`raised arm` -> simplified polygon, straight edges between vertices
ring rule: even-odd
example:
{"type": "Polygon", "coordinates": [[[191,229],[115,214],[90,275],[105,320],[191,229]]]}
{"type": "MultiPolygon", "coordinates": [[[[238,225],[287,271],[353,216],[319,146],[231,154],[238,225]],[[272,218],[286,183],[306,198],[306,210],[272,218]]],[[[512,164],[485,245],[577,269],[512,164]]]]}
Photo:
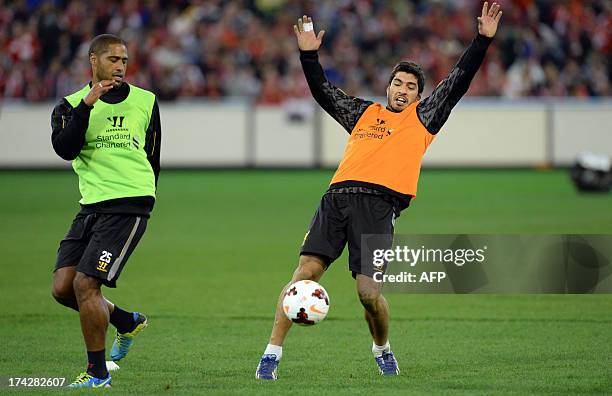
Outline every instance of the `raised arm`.
{"type": "Polygon", "coordinates": [[[317,103],[345,129],[349,133],[350,133],[363,113],[373,102],[350,96],[340,89],[336,87],[327,80],[323,70],[318,60],[318,50],[321,44],[325,32],[323,29],[315,36],[312,18],[303,15],[294,26],[294,30],[300,51],[300,59],[306,79],[312,94],[317,103]]]}
{"type": "Polygon", "coordinates": [[[94,105],[100,97],[113,87],[111,80],[103,80],[94,84],[90,91],[79,103],[74,109],[64,97],[54,109],[51,117],[52,135],[52,145],[56,153],[64,160],[74,160],[79,154],[85,141],[85,134],[88,127],[90,112],[94,105]]]}
{"type": "Polygon", "coordinates": [[[488,2],[484,2],[481,14],[478,18],[478,34],[472,41],[450,73],[434,90],[431,95],[420,102],[417,107],[417,113],[422,123],[430,133],[437,134],[445,123],[454,107],[467,91],[474,76],[482,64],[487,50],[496,32],[502,13],[499,5],[494,2],[489,9],[488,2]]]}
{"type": "Polygon", "coordinates": [[[85,141],[85,133],[88,127],[90,111],[92,109],[82,101],[74,108],[70,105],[66,99],[62,99],[58,105],[54,108],[51,119],[52,133],[52,145],[58,156],[65,160],[74,160],[79,154],[85,141]]]}

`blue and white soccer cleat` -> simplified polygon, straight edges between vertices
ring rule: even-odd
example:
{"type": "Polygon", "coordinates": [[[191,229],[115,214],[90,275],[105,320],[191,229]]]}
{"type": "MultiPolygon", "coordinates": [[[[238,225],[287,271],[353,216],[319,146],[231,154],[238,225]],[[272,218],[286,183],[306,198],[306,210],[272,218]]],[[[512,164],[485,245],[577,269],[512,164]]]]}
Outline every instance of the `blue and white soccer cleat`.
{"type": "Polygon", "coordinates": [[[380,375],[399,375],[400,371],[396,360],[392,352],[384,352],[380,357],[376,357],[375,359],[380,371],[380,375]]]}
{"type": "Polygon", "coordinates": [[[255,376],[257,379],[268,380],[276,380],[277,378],[276,372],[279,362],[276,355],[272,354],[264,354],[261,359],[257,367],[255,376]]]}
{"type": "Polygon", "coordinates": [[[138,312],[134,312],[134,318],[137,325],[131,332],[121,334],[117,332],[116,337],[113,343],[111,351],[110,356],[113,361],[119,361],[124,358],[128,353],[131,346],[132,346],[134,337],[142,331],[148,324],[146,316],[138,312]]]}
{"type": "Polygon", "coordinates": [[[79,375],[74,382],[68,385],[68,387],[73,388],[110,388],[112,379],[109,373],[106,379],[100,379],[95,377],[85,372],[79,375]]]}

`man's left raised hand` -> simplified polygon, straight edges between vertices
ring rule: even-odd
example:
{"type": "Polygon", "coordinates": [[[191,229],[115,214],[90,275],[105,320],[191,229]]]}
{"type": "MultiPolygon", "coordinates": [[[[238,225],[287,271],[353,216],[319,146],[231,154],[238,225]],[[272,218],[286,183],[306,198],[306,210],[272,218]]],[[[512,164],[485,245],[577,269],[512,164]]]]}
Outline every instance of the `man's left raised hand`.
{"type": "Polygon", "coordinates": [[[478,20],[478,30],[479,34],[492,38],[495,34],[497,30],[498,24],[502,15],[502,11],[500,9],[500,5],[494,2],[489,9],[488,2],[484,2],[481,16],[477,18],[478,20]]]}

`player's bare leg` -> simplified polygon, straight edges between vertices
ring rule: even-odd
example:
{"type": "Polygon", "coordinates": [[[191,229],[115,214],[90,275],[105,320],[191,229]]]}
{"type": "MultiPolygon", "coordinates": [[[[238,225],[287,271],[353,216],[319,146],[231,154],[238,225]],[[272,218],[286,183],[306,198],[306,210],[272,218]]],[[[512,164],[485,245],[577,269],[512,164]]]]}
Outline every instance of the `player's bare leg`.
{"type": "Polygon", "coordinates": [[[284,286],[278,298],[274,323],[268,345],[256,370],[256,378],[261,379],[276,380],[276,368],[282,356],[282,345],[287,334],[291,327],[292,323],[286,316],[283,310],[282,303],[284,296],[289,285],[301,280],[312,280],[318,282],[325,271],[326,265],[322,258],[317,256],[305,255],[301,255],[298,266],[288,284],[284,286]]]}
{"type": "Polygon", "coordinates": [[[385,345],[388,340],[389,318],[389,310],[387,301],[381,293],[381,283],[375,281],[371,278],[361,274],[357,274],[357,289],[360,300],[365,310],[365,318],[367,322],[374,341],[377,345],[385,345]]]}
{"type": "Polygon", "coordinates": [[[107,302],[102,295],[101,290],[101,282],[97,279],[80,272],[77,272],[74,278],[73,286],[78,305],[82,331],[88,355],[88,374],[101,379],[108,377],[108,372],[106,368],[105,353],[105,340],[110,316],[107,302]]]}
{"type": "MultiPolygon", "coordinates": [[[[74,280],[76,273],[76,266],[61,267],[53,273],[53,279],[52,294],[55,300],[59,303],[78,312],[79,311],[76,297],[73,286],[74,280]]],[[[111,315],[115,307],[113,303],[108,300],[106,300],[109,313],[111,315]]]]}
{"type": "MultiPolygon", "coordinates": [[[[124,358],[128,353],[133,343],[133,338],[148,325],[147,318],[143,313],[136,312],[125,311],[103,297],[106,302],[109,314],[110,322],[117,330],[110,356],[113,361],[118,361],[124,358]]],[[[59,303],[78,312],[79,309],[73,285],[76,274],[76,266],[58,268],[54,273],[53,280],[52,295],[59,303]]],[[[118,365],[112,366],[116,369],[118,365]]]]}
{"type": "Polygon", "coordinates": [[[269,343],[275,345],[282,346],[285,338],[292,324],[283,311],[282,302],[288,286],[300,280],[312,280],[318,282],[325,271],[325,262],[320,258],[316,256],[302,255],[299,260],[299,264],[293,275],[291,280],[282,290],[278,298],[275,319],[269,343]]]}
{"type": "Polygon", "coordinates": [[[393,353],[391,351],[388,338],[389,328],[389,309],[387,301],[381,293],[382,284],[375,281],[371,278],[361,274],[357,274],[356,281],[358,296],[365,310],[365,318],[368,324],[369,329],[373,339],[373,346],[372,351],[382,375],[395,375],[399,374],[399,369],[393,353]]]}

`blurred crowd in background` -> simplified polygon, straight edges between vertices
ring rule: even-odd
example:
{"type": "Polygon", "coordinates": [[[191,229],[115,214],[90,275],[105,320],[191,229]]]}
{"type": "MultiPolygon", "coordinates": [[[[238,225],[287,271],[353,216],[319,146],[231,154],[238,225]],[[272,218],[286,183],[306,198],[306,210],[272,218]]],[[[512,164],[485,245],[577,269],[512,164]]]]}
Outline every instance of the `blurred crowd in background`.
{"type": "MultiPolygon", "coordinates": [[[[310,96],[301,68],[293,27],[299,15],[313,16],[315,30],[326,30],[319,58],[329,79],[351,95],[383,97],[391,68],[400,60],[413,60],[423,66],[427,76],[426,95],[448,73],[476,32],[476,19],[482,6],[480,0],[216,0],[184,1],[174,0],[12,1],[0,0],[0,92],[4,97],[38,101],[61,97],[79,89],[91,76],[87,53],[90,39],[101,33],[115,33],[127,41],[129,58],[127,81],[153,91],[163,100],[198,97],[213,99],[248,95],[259,103],[281,103],[288,99],[310,96]]],[[[500,30],[469,92],[472,96],[535,97],[595,97],[612,95],[612,0],[501,0],[503,15],[500,30]]]]}

